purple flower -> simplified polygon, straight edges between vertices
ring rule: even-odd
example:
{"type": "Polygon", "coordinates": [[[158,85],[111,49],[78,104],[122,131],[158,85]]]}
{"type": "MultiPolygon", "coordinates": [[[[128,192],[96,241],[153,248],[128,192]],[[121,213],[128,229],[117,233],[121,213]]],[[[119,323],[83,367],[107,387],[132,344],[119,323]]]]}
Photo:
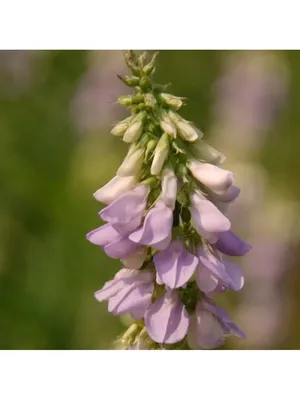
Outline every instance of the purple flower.
{"type": "Polygon", "coordinates": [[[150,271],[137,271],[125,269],[122,269],[115,275],[114,279],[106,283],[103,288],[95,293],[96,299],[100,302],[108,299],[108,310],[115,315],[119,315],[127,313],[130,313],[133,318],[138,319],[143,318],[145,311],[150,304],[154,286],[153,283],[153,273],[150,271]]]}
{"type": "Polygon", "coordinates": [[[238,196],[240,192],[240,188],[237,187],[232,185],[232,186],[227,189],[227,190],[220,194],[215,193],[211,192],[209,198],[212,202],[224,215],[227,213],[228,209],[231,204],[238,196]]]}
{"type": "Polygon", "coordinates": [[[175,343],[183,339],[187,333],[189,325],[189,316],[182,302],[180,301],[179,296],[176,291],[168,290],[164,295],[160,297],[148,307],[144,317],[146,329],[151,339],[158,343],[166,343],[170,344],[175,343]]]}
{"type": "Polygon", "coordinates": [[[223,169],[217,166],[212,164],[195,161],[191,161],[189,164],[189,168],[196,179],[198,180],[206,186],[211,190],[217,193],[222,193],[228,189],[232,185],[234,180],[233,173],[229,171],[223,169]]]}
{"type": "Polygon", "coordinates": [[[223,331],[221,326],[214,315],[209,311],[204,308],[201,303],[198,302],[195,313],[191,318],[190,325],[187,338],[190,348],[194,349],[198,349],[202,348],[207,349],[211,349],[219,347],[223,342],[223,331]]]}
{"type": "Polygon", "coordinates": [[[171,234],[173,219],[173,215],[172,210],[165,205],[163,201],[158,201],[154,208],[150,209],[144,221],[143,226],[134,232],[129,235],[129,239],[133,242],[152,247],[158,250],[163,250],[167,248],[170,243],[171,239],[171,234]]]}
{"type": "Polygon", "coordinates": [[[86,235],[87,240],[91,242],[93,244],[104,247],[110,243],[115,241],[119,239],[120,235],[114,230],[110,224],[106,224],[94,230],[93,230],[86,235]]]}
{"type": "Polygon", "coordinates": [[[242,256],[246,254],[251,248],[251,245],[250,245],[241,239],[237,236],[230,230],[226,231],[228,232],[222,232],[219,236],[218,240],[215,245],[218,250],[227,255],[232,256],[242,256]]]}
{"type": "Polygon", "coordinates": [[[244,278],[242,270],[233,262],[228,260],[220,260],[211,253],[208,249],[201,246],[198,250],[199,264],[197,270],[196,279],[199,289],[206,293],[222,291],[227,288],[229,288],[236,291],[241,290],[244,284],[244,278]]]}
{"type": "Polygon", "coordinates": [[[188,344],[193,349],[197,349],[201,348],[208,349],[212,349],[220,346],[223,342],[224,335],[232,334],[241,338],[245,338],[245,334],[241,330],[230,318],[224,310],[216,306],[205,299],[201,302],[197,303],[195,314],[191,317],[191,321],[188,336],[188,344]]]}
{"type": "Polygon", "coordinates": [[[125,258],[127,257],[137,250],[140,246],[127,238],[129,237],[122,237],[110,224],[106,224],[90,232],[86,235],[87,239],[92,243],[99,246],[103,247],[105,252],[109,257],[114,258],[125,258]]]}
{"type": "Polygon", "coordinates": [[[113,228],[121,235],[125,235],[130,233],[137,229],[140,226],[147,202],[147,198],[149,191],[149,187],[141,185],[133,190],[126,193],[121,196],[108,206],[102,210],[99,214],[101,218],[105,221],[110,223],[113,228]]]}
{"type": "Polygon", "coordinates": [[[130,176],[124,177],[116,176],[109,181],[109,182],[94,193],[94,198],[99,201],[106,204],[110,204],[121,195],[128,191],[133,189],[136,183],[136,176],[130,176]]]}
{"type": "Polygon", "coordinates": [[[215,243],[218,239],[219,233],[227,231],[230,229],[230,222],[218,209],[215,205],[200,194],[195,193],[190,197],[191,203],[191,209],[190,209],[194,225],[197,232],[211,243],[215,243]]]}
{"type": "Polygon", "coordinates": [[[153,258],[154,263],[156,268],[159,283],[163,282],[165,284],[170,288],[174,289],[183,286],[191,277],[195,271],[198,264],[198,258],[192,254],[188,252],[181,242],[179,240],[175,240],[164,250],[156,254],[153,258]]]}
{"type": "Polygon", "coordinates": [[[231,334],[236,336],[242,339],[245,339],[246,337],[245,333],[236,325],[228,315],[226,311],[212,303],[209,299],[204,299],[202,303],[205,308],[209,311],[214,314],[222,328],[224,336],[225,335],[229,335],[231,334]]]}

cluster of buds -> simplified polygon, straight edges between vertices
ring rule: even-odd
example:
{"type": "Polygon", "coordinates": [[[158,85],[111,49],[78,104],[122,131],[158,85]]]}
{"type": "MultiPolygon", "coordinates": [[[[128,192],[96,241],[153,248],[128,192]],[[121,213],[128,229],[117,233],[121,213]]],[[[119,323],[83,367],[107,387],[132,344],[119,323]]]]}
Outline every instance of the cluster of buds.
{"type": "Polygon", "coordinates": [[[203,134],[190,122],[181,117],[177,111],[186,103],[186,99],[165,93],[166,87],[152,83],[156,53],[148,64],[144,53],[136,59],[132,51],[126,51],[125,60],[132,73],[132,77],[120,77],[124,83],[136,90],[136,94],[120,97],[119,102],[129,108],[132,115],[113,127],[112,134],[123,138],[130,146],[128,153],[114,178],[94,194],[95,199],[107,205],[99,214],[105,224],[87,234],[87,239],[92,243],[101,247],[109,257],[122,260],[123,268],[94,295],[98,301],[108,300],[108,310],[115,315],[130,314],[136,321],[120,339],[125,349],[209,349],[221,346],[225,336],[231,334],[243,338],[244,334],[215,302],[216,295],[227,290],[239,291],[243,286],[244,278],[241,269],[225,256],[243,256],[252,248],[231,231],[231,224],[226,216],[229,205],[239,196],[239,189],[234,184],[233,173],[220,167],[226,158],[202,139],[203,134]]]}

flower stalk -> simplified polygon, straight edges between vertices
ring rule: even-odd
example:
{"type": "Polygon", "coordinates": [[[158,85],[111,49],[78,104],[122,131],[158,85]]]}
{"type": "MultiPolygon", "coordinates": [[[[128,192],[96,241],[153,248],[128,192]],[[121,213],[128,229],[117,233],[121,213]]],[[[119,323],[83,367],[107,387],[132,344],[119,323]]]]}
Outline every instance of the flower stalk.
{"type": "Polygon", "coordinates": [[[112,129],[112,134],[131,145],[128,153],[113,179],[95,193],[94,198],[108,205],[99,213],[105,224],[89,233],[86,238],[92,243],[101,247],[109,257],[119,258],[123,266],[113,279],[94,295],[98,301],[108,301],[108,310],[115,315],[130,314],[136,321],[119,340],[123,349],[209,349],[221,346],[226,336],[230,334],[243,338],[244,334],[234,323],[223,309],[218,307],[215,300],[217,294],[230,290],[239,291],[245,282],[242,271],[233,261],[225,259],[226,255],[243,256],[252,248],[232,232],[230,220],[225,215],[228,207],[239,194],[239,189],[234,187],[234,174],[220,167],[225,157],[202,140],[203,134],[195,125],[180,116],[179,109],[186,104],[187,99],[166,93],[166,85],[159,85],[153,82],[157,52],[147,64],[147,54],[143,53],[138,57],[131,51],[124,51],[124,58],[133,76],[119,77],[126,85],[135,89],[135,93],[120,97],[118,102],[127,107],[131,115],[112,129]]]}

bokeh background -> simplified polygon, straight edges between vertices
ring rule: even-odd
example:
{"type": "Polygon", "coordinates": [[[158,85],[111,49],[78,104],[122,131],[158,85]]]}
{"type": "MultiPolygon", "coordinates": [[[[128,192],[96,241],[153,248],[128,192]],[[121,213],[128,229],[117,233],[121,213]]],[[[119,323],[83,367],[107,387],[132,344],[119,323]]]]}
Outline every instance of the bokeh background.
{"type": "MultiPolygon", "coordinates": [[[[112,341],[126,328],[129,320],[109,315],[106,304],[98,304],[92,295],[120,268],[120,262],[108,259],[100,249],[86,241],[85,234],[100,224],[98,213],[103,206],[94,200],[92,194],[113,177],[126,152],[126,146],[117,138],[109,134],[113,124],[128,114],[116,102],[117,97],[129,91],[115,76],[127,72],[120,51],[0,51],[0,349],[108,349],[113,347],[112,341]]],[[[221,301],[249,336],[246,341],[228,339],[223,349],[300,349],[300,247],[300,179],[300,51],[160,51],[155,78],[158,83],[172,82],[171,93],[189,98],[189,104],[181,111],[184,117],[195,122],[210,142],[227,156],[226,167],[233,170],[242,193],[231,210],[234,229],[253,245],[253,249],[241,262],[246,274],[246,283],[242,293],[223,295],[221,301]]]]}

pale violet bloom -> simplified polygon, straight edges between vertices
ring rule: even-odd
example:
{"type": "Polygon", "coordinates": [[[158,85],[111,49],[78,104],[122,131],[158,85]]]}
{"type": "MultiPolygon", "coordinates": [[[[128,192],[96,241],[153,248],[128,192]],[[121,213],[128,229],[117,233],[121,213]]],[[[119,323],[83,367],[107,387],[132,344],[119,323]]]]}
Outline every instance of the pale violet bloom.
{"type": "Polygon", "coordinates": [[[224,310],[210,303],[208,299],[197,303],[195,313],[191,318],[190,326],[187,337],[189,346],[193,349],[211,349],[216,348],[222,345],[225,335],[232,334],[241,338],[245,338],[245,334],[241,330],[230,318],[224,310]]]}
{"type": "Polygon", "coordinates": [[[211,243],[215,243],[218,239],[219,234],[229,230],[231,225],[229,219],[223,215],[215,205],[199,193],[195,193],[190,197],[191,203],[191,207],[190,209],[194,226],[197,232],[211,243]]]}
{"type": "Polygon", "coordinates": [[[166,343],[170,344],[175,343],[183,339],[187,333],[189,325],[189,315],[179,297],[178,293],[175,291],[168,290],[165,294],[161,296],[153,303],[149,305],[144,317],[146,329],[151,339],[158,343],[166,343]]]}
{"type": "Polygon", "coordinates": [[[222,193],[227,190],[233,184],[234,178],[233,173],[229,171],[223,169],[215,165],[207,163],[204,163],[193,160],[188,163],[188,166],[193,175],[198,181],[202,183],[206,186],[211,190],[217,193],[222,193]]]}
{"type": "Polygon", "coordinates": [[[113,177],[108,183],[98,190],[93,195],[96,200],[101,202],[105,204],[110,204],[115,200],[121,195],[134,188],[136,184],[136,176],[128,176],[124,177],[118,176],[113,177]]]}
{"type": "Polygon", "coordinates": [[[215,245],[218,250],[223,253],[230,256],[242,256],[249,252],[251,248],[251,245],[247,243],[234,234],[231,230],[226,231],[228,232],[223,232],[219,235],[218,240],[215,245]]]}
{"type": "Polygon", "coordinates": [[[235,291],[241,290],[244,284],[244,276],[240,267],[230,260],[223,260],[219,259],[206,248],[202,246],[199,246],[198,251],[199,263],[196,275],[196,281],[199,289],[206,293],[222,291],[229,288],[235,291]]]}
{"type": "Polygon", "coordinates": [[[121,236],[110,224],[106,224],[90,232],[86,236],[87,240],[94,244],[102,247],[107,255],[112,258],[126,258],[137,250],[140,246],[136,243],[129,240],[127,236],[121,236]]]}
{"type": "Polygon", "coordinates": [[[134,232],[129,235],[129,239],[133,242],[141,245],[150,246],[158,250],[163,250],[168,247],[171,241],[171,234],[173,219],[173,214],[172,210],[165,205],[163,201],[159,200],[153,208],[149,210],[143,223],[143,226],[134,232]]]}
{"type": "Polygon", "coordinates": [[[218,322],[216,318],[211,312],[207,310],[202,307],[201,303],[198,303],[196,307],[195,314],[191,318],[190,322],[190,326],[187,337],[188,343],[190,348],[195,350],[203,348],[204,349],[212,349],[221,346],[223,342],[223,331],[221,326],[218,322]]]}
{"type": "Polygon", "coordinates": [[[133,190],[125,193],[118,198],[112,203],[102,210],[99,214],[102,219],[110,224],[119,234],[124,235],[131,233],[135,230],[140,226],[147,203],[147,198],[149,191],[149,186],[140,185],[133,190]]]}
{"type": "Polygon", "coordinates": [[[115,276],[113,280],[107,282],[102,289],[96,292],[95,295],[96,299],[100,302],[108,299],[108,311],[115,315],[121,315],[129,312],[133,318],[138,319],[143,318],[145,312],[151,301],[154,286],[153,283],[153,275],[151,271],[137,271],[125,269],[121,269],[115,276]]]}
{"type": "Polygon", "coordinates": [[[158,283],[163,283],[169,287],[173,289],[178,288],[184,286],[194,273],[197,267],[198,263],[198,258],[187,250],[179,240],[175,240],[164,250],[156,254],[153,258],[154,263],[157,271],[158,283]]]}

